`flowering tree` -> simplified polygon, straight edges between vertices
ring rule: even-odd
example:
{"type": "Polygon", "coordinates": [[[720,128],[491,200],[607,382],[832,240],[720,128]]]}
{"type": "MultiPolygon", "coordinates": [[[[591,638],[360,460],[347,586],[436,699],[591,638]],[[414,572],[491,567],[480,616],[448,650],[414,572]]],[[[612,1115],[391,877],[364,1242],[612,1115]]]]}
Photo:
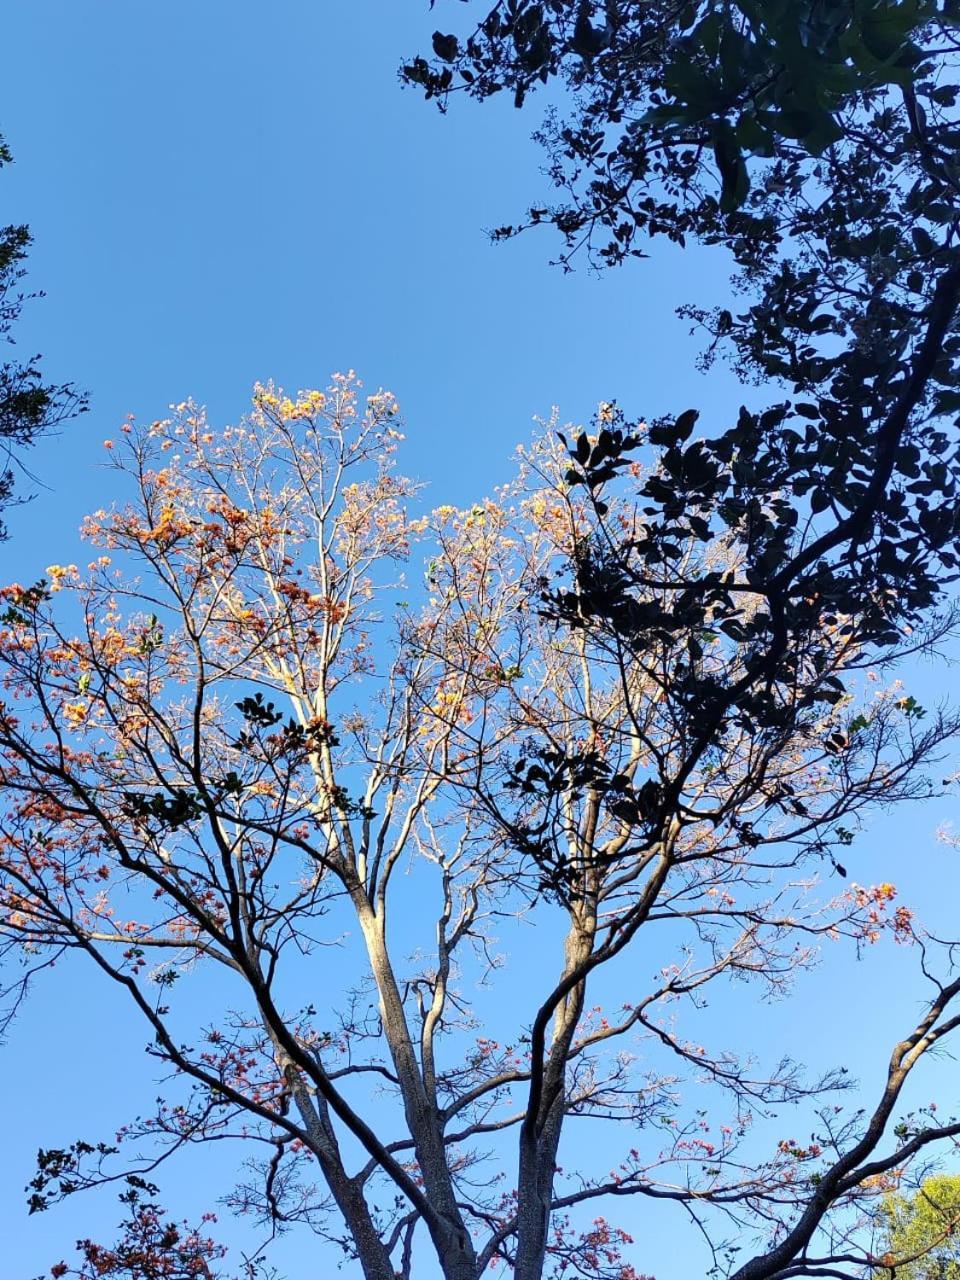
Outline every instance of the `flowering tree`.
{"type": "MultiPolygon", "coordinates": [[[[0,931],[9,960],[11,1013],[34,976],[73,952],[138,1008],[168,1082],[154,1112],[130,1123],[112,1144],[86,1141],[42,1153],[30,1207],[128,1173],[137,1180],[192,1143],[234,1138],[253,1154],[228,1202],[279,1228],[298,1225],[339,1246],[369,1280],[417,1276],[433,1264],[449,1280],[474,1280],[498,1266],[520,1279],[638,1280],[627,1234],[598,1213],[632,1196],[682,1205],[715,1249],[714,1264],[740,1278],[870,1274],[869,1221],[893,1186],[908,1186],[913,1159],[956,1139],[960,1125],[934,1113],[904,1116],[899,1099],[908,1076],[960,1021],[948,949],[925,936],[890,884],[845,886],[839,856],[865,810],[930,794],[925,768],[959,726],[952,716],[925,712],[885,670],[902,654],[935,643],[952,619],[930,613],[931,593],[893,595],[873,576],[890,472],[852,526],[823,511],[798,521],[775,476],[766,495],[727,436],[689,443],[696,415],[631,426],[607,403],[590,431],[565,439],[548,430],[520,453],[518,475],[489,502],[419,514],[418,488],[391,469],[401,435],[395,399],[339,377],[329,391],[288,398],[266,386],[241,425],[215,432],[192,405],[143,430],[128,422],[111,450],[130,500],[87,520],[90,566],[51,566],[40,584],[5,588],[0,649],[5,695],[0,722],[0,931]],[[842,1073],[808,1080],[790,1056],[761,1068],[696,1033],[702,993],[737,977],[779,995],[822,946],[864,945],[888,931],[932,982],[930,1003],[914,1029],[898,1029],[884,1089],[865,1111],[846,1115],[834,1098],[842,1073]],[[794,1104],[816,1132],[804,1143],[752,1132],[752,1114],[794,1104]],[[564,1151],[579,1129],[603,1155],[564,1173],[564,1151]],[[721,1249],[730,1231],[753,1246],[749,1261],[721,1249]],[[855,552],[861,588],[843,593],[855,552]]],[[[216,1246],[166,1225],[155,1206],[134,1202],[128,1237],[171,1231],[211,1275],[216,1246]]],[[[129,1252],[89,1245],[94,1272],[121,1275],[129,1252]]],[[[937,546],[915,571],[935,572],[937,546]]]]}
{"type": "Polygon", "coordinates": [[[158,1188],[133,1177],[131,1185],[120,1197],[128,1210],[120,1242],[115,1247],[104,1247],[89,1239],[79,1240],[77,1246],[81,1260],[77,1268],[60,1261],[49,1270],[53,1280],[72,1277],[76,1280],[171,1280],[215,1280],[216,1272],[211,1268],[225,1256],[225,1249],[204,1233],[216,1216],[207,1212],[201,1229],[171,1221],[151,1198],[158,1188]]]}

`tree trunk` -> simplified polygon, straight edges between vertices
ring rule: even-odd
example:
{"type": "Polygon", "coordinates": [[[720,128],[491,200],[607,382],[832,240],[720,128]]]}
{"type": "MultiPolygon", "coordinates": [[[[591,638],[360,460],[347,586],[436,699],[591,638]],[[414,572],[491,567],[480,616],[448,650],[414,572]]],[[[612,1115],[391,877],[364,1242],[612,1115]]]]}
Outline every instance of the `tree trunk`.
{"type": "MultiPolygon", "coordinates": [[[[565,1091],[568,1054],[582,1013],[586,990],[586,981],[581,981],[559,1004],[554,1021],[553,1037],[545,1064],[541,1098],[537,1116],[528,1116],[521,1133],[518,1181],[518,1228],[514,1280],[542,1280],[547,1250],[557,1155],[565,1111],[565,1091]]],[[[595,915],[584,908],[573,920],[565,942],[565,961],[562,978],[572,975],[592,951],[595,934],[595,915]]]]}
{"type": "Polygon", "coordinates": [[[447,1162],[445,1144],[437,1110],[428,1098],[420,1068],[410,1035],[402,998],[389,958],[382,917],[372,910],[361,885],[357,887],[353,895],[379,997],[382,1022],[400,1087],[408,1129],[412,1138],[426,1193],[436,1213],[436,1220],[426,1222],[445,1280],[477,1280],[478,1266],[475,1248],[456,1202],[455,1191],[447,1162]]]}
{"type": "Polygon", "coordinates": [[[297,1075],[291,1077],[291,1095],[310,1138],[310,1144],[355,1245],[365,1280],[395,1280],[395,1270],[372,1217],[361,1186],[348,1176],[342,1162],[338,1144],[324,1102],[312,1096],[297,1075]]]}

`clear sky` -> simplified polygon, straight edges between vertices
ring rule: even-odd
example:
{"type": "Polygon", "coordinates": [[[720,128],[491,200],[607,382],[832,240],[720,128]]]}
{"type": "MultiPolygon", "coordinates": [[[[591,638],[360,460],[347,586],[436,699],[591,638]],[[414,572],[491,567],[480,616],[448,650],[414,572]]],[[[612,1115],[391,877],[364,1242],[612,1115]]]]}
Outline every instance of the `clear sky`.
{"type": "MultiPolygon", "coordinates": [[[[648,415],[699,405],[718,428],[742,393],[722,371],[706,379],[692,370],[696,348],[672,308],[724,296],[724,265],[708,253],[655,248],[653,257],[601,278],[551,269],[549,232],[494,249],[483,230],[516,217],[543,189],[540,154],[528,136],[538,117],[496,100],[481,110],[464,104],[444,119],[396,80],[400,59],[427,46],[435,21],[424,0],[171,0],[164,4],[110,0],[6,0],[2,23],[5,48],[0,124],[17,162],[0,176],[1,219],[32,225],[31,284],[49,295],[31,306],[19,331],[23,350],[44,352],[49,377],[75,379],[91,391],[93,412],[32,454],[36,499],[10,517],[13,539],[0,553],[3,578],[34,579],[48,562],[76,559],[76,528],[83,513],[112,500],[100,444],[129,412],[151,420],[187,396],[207,404],[217,422],[239,415],[254,380],[271,378],[291,389],[325,385],[331,371],[354,367],[371,389],[385,385],[397,394],[409,427],[404,469],[429,483],[433,500],[465,505],[510,476],[509,455],[537,414],[582,420],[602,398],[648,415]]],[[[154,1095],[143,1032],[117,1003],[70,969],[62,982],[42,983],[0,1055],[0,1131],[5,1139],[0,1204],[6,1275],[27,1280],[57,1260],[80,1234],[106,1233],[118,1215],[109,1195],[26,1220],[22,1193],[37,1148],[104,1136],[154,1095]]],[[[883,953],[864,966],[809,980],[796,1007],[765,1010],[738,1027],[748,1041],[758,1028],[808,1044],[811,1059],[828,1059],[836,1042],[855,1071],[913,1013],[920,987],[899,978],[895,954],[883,953]]],[[[875,826],[854,874],[860,881],[906,880],[935,907],[957,893],[955,860],[932,836],[949,807],[939,806],[875,826]]],[[[618,1220],[642,1240],[633,1262],[663,1280],[697,1274],[701,1257],[687,1231],[668,1239],[657,1220],[628,1207],[618,1220]]],[[[181,1165],[165,1196],[180,1212],[197,1214],[209,1206],[217,1157],[181,1165]]],[[[301,1242],[283,1251],[289,1280],[323,1272],[301,1242]]],[[[943,688],[943,675],[920,674],[922,686],[943,688]]]]}

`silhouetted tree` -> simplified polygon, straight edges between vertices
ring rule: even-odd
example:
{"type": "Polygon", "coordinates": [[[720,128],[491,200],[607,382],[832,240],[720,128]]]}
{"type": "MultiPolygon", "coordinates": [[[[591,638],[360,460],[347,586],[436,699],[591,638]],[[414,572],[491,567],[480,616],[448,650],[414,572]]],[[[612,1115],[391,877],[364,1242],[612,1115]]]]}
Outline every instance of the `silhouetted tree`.
{"type": "MultiPolygon", "coordinates": [[[[39,355],[24,360],[12,358],[0,362],[0,448],[5,456],[5,464],[0,464],[0,513],[14,501],[14,466],[21,461],[21,452],[35,443],[39,436],[86,408],[86,397],[71,384],[52,384],[44,382],[39,365],[39,355]]],[[[14,341],[14,329],[25,301],[37,294],[27,295],[21,290],[25,275],[24,262],[32,239],[28,226],[11,224],[0,228],[0,342],[11,345],[14,341]]],[[[0,137],[0,167],[11,162],[11,154],[4,140],[0,137]]],[[[0,538],[7,536],[5,526],[0,519],[0,538]]]]}

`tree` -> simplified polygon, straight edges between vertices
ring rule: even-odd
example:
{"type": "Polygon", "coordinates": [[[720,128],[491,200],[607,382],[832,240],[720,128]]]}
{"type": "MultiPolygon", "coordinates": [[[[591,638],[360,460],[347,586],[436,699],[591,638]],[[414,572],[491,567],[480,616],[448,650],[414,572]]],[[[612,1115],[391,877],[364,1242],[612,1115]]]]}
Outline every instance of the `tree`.
{"type": "MultiPolygon", "coordinates": [[[[39,436],[53,429],[66,419],[85,410],[86,397],[69,384],[45,384],[41,375],[38,355],[26,361],[8,360],[0,363],[0,445],[6,452],[6,463],[0,475],[0,512],[13,501],[14,475],[13,464],[19,452],[36,442],[39,436]]],[[[28,298],[20,290],[25,273],[23,265],[31,240],[29,229],[23,225],[0,226],[0,342],[13,343],[12,331],[28,298]]],[[[12,162],[10,150],[0,136],[0,167],[12,162]]],[[[4,526],[0,520],[0,538],[5,536],[4,526]]]]}
{"type": "Polygon", "coordinates": [[[772,412],[738,446],[757,451],[757,468],[774,473],[815,511],[862,509],[865,486],[897,478],[898,508],[884,523],[887,580],[908,576],[929,535],[948,538],[952,495],[938,484],[960,403],[956,309],[960,280],[955,211],[959,194],[955,5],[867,0],[716,4],[502,0],[464,37],[435,32],[435,59],[416,58],[404,68],[405,78],[445,104],[457,90],[482,100],[505,88],[521,106],[538,85],[559,77],[568,92],[540,130],[561,203],[532,209],[523,225],[501,229],[500,236],[551,223],[565,239],[564,264],[583,249],[595,265],[618,265],[661,235],[682,246],[691,238],[726,251],[735,267],[734,290],[745,298],[742,309],[708,309],[694,301],[683,311],[707,336],[706,362],[725,352],[742,378],[798,398],[799,424],[772,412]],[[905,412],[918,418],[910,432],[877,472],[888,426],[905,412]],[[924,360],[912,359],[925,334],[929,339],[924,360]],[[923,508],[907,514],[912,493],[923,508]]]}
{"type": "Polygon", "coordinates": [[[957,1176],[939,1175],[925,1179],[912,1197],[893,1195],[884,1207],[886,1237],[883,1255],[884,1265],[875,1274],[896,1276],[904,1280],[956,1280],[960,1273],[960,1180],[957,1176]]]}
{"type": "MultiPolygon", "coordinates": [[[[193,1143],[234,1138],[256,1153],[229,1201],[278,1229],[298,1224],[339,1245],[368,1280],[422,1275],[431,1257],[447,1280],[476,1280],[497,1264],[519,1279],[637,1280],[626,1232],[595,1213],[632,1195],[684,1210],[712,1243],[715,1267],[746,1280],[869,1263],[868,1214],[931,1153],[954,1146],[960,1123],[931,1111],[903,1114],[907,1078],[960,1023],[950,946],[927,936],[889,883],[847,886],[840,858],[866,810],[932,794],[928,768],[960,726],[954,714],[925,710],[885,673],[905,654],[938,644],[953,622],[929,604],[954,539],[928,552],[900,592],[882,586],[881,550],[895,494],[882,456],[852,518],[790,499],[778,474],[752,470],[728,436],[690,442],[695,416],[632,424],[605,402],[591,430],[563,440],[548,429],[520,455],[518,476],[486,503],[417,514],[418,488],[391,469],[401,435],[395,398],[340,377],[325,394],[257,389],[250,417],[217,433],[191,404],[144,430],[129,422],[110,451],[131,498],[85,525],[97,553],[86,570],[54,564],[39,584],[7,587],[0,650],[6,696],[0,719],[0,930],[11,965],[10,1015],[38,972],[80,960],[139,1009],[166,1079],[156,1110],[131,1122],[111,1145],[86,1138],[40,1156],[30,1208],[128,1174],[139,1179],[193,1143]],[[863,946],[887,933],[902,941],[932,985],[926,1012],[893,1046],[884,1090],[863,1112],[841,1109],[842,1071],[810,1080],[791,1057],[755,1066],[696,1032],[702,995],[737,978],[779,996],[821,945],[863,946]],[[767,1108],[793,1108],[812,1136],[801,1142],[751,1127],[767,1108]],[[597,1161],[561,1168],[571,1126],[596,1137],[597,1161]],[[404,581],[404,563],[423,556],[425,581],[404,581]],[[510,996],[494,1008],[482,983],[510,996]]],[[[760,429],[745,410],[736,432],[760,429]]]]}
{"type": "Polygon", "coordinates": [[[208,1213],[199,1229],[173,1222],[151,1198],[159,1189],[143,1180],[131,1178],[131,1184],[119,1197],[129,1213],[122,1225],[123,1236],[115,1247],[104,1247],[89,1239],[78,1240],[77,1248],[81,1256],[80,1268],[71,1267],[65,1262],[55,1263],[49,1272],[54,1280],[72,1276],[76,1280],[169,1280],[217,1280],[218,1273],[211,1268],[224,1257],[226,1250],[205,1234],[215,1217],[208,1213]]]}
{"type": "MultiPolygon", "coordinates": [[[[914,219],[928,217],[943,228],[952,220],[932,205],[955,190],[953,121],[956,6],[951,0],[804,0],[792,4],[743,0],[720,6],[683,0],[499,0],[478,6],[485,15],[464,37],[435,31],[432,62],[420,55],[402,68],[402,77],[445,107],[458,91],[482,102],[506,89],[521,108],[539,87],[557,78],[567,91],[538,136],[549,152],[551,176],[567,203],[531,209],[527,225],[552,223],[565,239],[568,255],[584,245],[607,265],[640,255],[643,237],[664,235],[682,245],[689,234],[728,247],[741,264],[764,269],[764,250],[779,246],[785,233],[825,236],[815,217],[820,201],[831,216],[844,199],[855,211],[850,233],[861,219],[888,212],[883,205],[858,208],[874,188],[895,189],[906,170],[925,173],[935,189],[922,182],[907,205],[906,249],[914,219]],[[853,160],[854,173],[844,174],[844,162],[853,160]]],[[[847,270],[861,268],[878,245],[839,252],[842,232],[838,225],[825,246],[830,255],[857,260],[847,270]]],[[[894,262],[906,256],[886,237],[879,250],[894,262]]],[[[525,228],[508,225],[497,234],[509,236],[525,228]]]]}

